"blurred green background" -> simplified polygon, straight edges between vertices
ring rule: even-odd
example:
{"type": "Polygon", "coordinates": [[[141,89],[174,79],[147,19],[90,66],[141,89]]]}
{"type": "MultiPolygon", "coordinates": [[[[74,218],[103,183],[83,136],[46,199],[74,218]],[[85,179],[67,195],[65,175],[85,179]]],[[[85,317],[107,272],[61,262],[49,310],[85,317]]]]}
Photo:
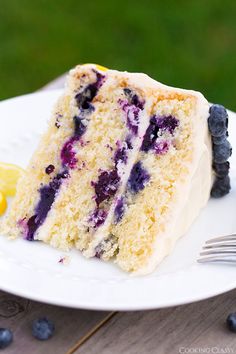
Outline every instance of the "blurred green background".
{"type": "Polygon", "coordinates": [[[33,91],[39,88],[78,63],[94,62],[116,69],[145,72],[156,79],[170,85],[201,90],[210,101],[222,103],[232,110],[236,110],[236,0],[190,0],[166,1],[102,0],[98,1],[62,0],[53,1],[47,0],[0,0],[0,99],[33,91]]]}

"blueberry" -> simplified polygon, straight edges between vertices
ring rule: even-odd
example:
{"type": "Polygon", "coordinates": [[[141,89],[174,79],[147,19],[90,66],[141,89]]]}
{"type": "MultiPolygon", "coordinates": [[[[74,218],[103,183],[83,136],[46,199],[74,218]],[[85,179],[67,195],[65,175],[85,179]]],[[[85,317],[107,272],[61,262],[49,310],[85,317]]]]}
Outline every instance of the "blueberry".
{"type": "Polygon", "coordinates": [[[170,116],[159,117],[155,118],[157,119],[157,124],[160,130],[161,129],[162,131],[166,131],[173,135],[174,131],[179,125],[179,120],[174,117],[170,115],[170,116]]]}
{"type": "Polygon", "coordinates": [[[230,164],[227,160],[227,162],[219,164],[217,163],[213,163],[213,167],[214,171],[218,177],[224,177],[228,175],[230,167],[230,164]]]}
{"type": "Polygon", "coordinates": [[[226,135],[225,134],[219,137],[216,137],[212,136],[212,141],[214,145],[220,145],[225,143],[226,139],[226,135]]]}
{"type": "Polygon", "coordinates": [[[124,199],[125,198],[121,197],[117,200],[116,205],[114,212],[114,215],[115,223],[118,223],[123,217],[125,210],[124,199]]]}
{"type": "Polygon", "coordinates": [[[156,150],[156,146],[155,143],[158,137],[159,131],[164,132],[168,132],[173,135],[174,131],[178,126],[179,124],[179,120],[172,116],[168,116],[158,117],[154,115],[150,119],[150,123],[145,133],[142,144],[141,149],[142,151],[147,152],[151,149],[155,149],[158,154],[158,147],[156,150]]]}
{"type": "Polygon", "coordinates": [[[89,220],[89,222],[92,222],[94,228],[98,228],[99,226],[103,225],[105,221],[107,216],[107,212],[105,210],[97,208],[90,217],[89,220]]]}
{"type": "Polygon", "coordinates": [[[82,118],[78,116],[74,116],[73,118],[74,124],[74,137],[75,135],[78,139],[79,138],[85,133],[86,129],[86,125],[84,123],[82,118]]]}
{"type": "Polygon", "coordinates": [[[228,329],[233,332],[236,332],[236,313],[231,313],[233,314],[228,315],[226,322],[228,329]]]}
{"type": "Polygon", "coordinates": [[[61,185],[63,180],[69,177],[68,171],[64,170],[56,175],[51,182],[47,185],[42,186],[39,190],[40,197],[38,203],[35,208],[35,214],[28,219],[27,226],[27,230],[26,239],[29,241],[33,241],[35,233],[39,227],[44,222],[51,207],[55,199],[57,193],[61,185]]]}
{"type": "Polygon", "coordinates": [[[82,92],[78,93],[75,97],[75,99],[79,108],[83,110],[89,110],[93,109],[93,107],[91,103],[95,96],[96,96],[98,89],[96,85],[97,84],[89,84],[82,92]]]}
{"type": "Polygon", "coordinates": [[[229,193],[229,192],[231,188],[230,183],[230,179],[228,175],[226,176],[221,178],[217,177],[213,184],[213,186],[211,192],[211,196],[215,198],[219,198],[224,196],[229,193]]]}
{"type": "Polygon", "coordinates": [[[146,169],[143,167],[140,161],[138,161],[133,167],[132,169],[129,177],[127,186],[129,191],[136,194],[137,193],[145,188],[146,183],[150,180],[150,176],[146,169]]]}
{"type": "Polygon", "coordinates": [[[12,343],[13,339],[13,334],[11,330],[3,328],[0,328],[0,349],[3,349],[7,347],[12,343]]]}
{"type": "Polygon", "coordinates": [[[132,90],[128,88],[124,88],[124,92],[129,101],[130,104],[135,106],[142,110],[144,105],[144,102],[139,98],[137,94],[132,91],[132,90]]]}
{"type": "Polygon", "coordinates": [[[147,129],[143,138],[143,140],[141,148],[142,151],[147,152],[154,147],[155,142],[157,138],[159,129],[159,126],[157,125],[156,116],[152,116],[154,117],[151,117],[149,125],[147,129]]]}
{"type": "Polygon", "coordinates": [[[209,129],[212,135],[212,136],[219,137],[225,134],[227,130],[228,122],[228,115],[226,110],[223,106],[216,104],[214,105],[212,105],[210,109],[210,115],[208,119],[208,123],[209,129]]]}
{"type": "Polygon", "coordinates": [[[99,206],[103,201],[107,201],[116,194],[118,188],[120,183],[120,178],[116,169],[109,171],[104,171],[99,175],[98,180],[97,182],[93,182],[91,183],[95,190],[96,196],[95,201],[96,199],[97,206],[99,206]]]}
{"type": "Polygon", "coordinates": [[[65,142],[61,150],[60,156],[63,166],[66,166],[72,169],[75,168],[77,163],[76,152],[74,149],[74,145],[79,139],[79,137],[75,135],[65,142]]]}
{"type": "Polygon", "coordinates": [[[116,151],[114,155],[114,160],[117,166],[118,162],[121,162],[126,164],[127,163],[128,155],[127,148],[123,146],[124,147],[119,147],[116,151]]]}
{"type": "Polygon", "coordinates": [[[40,340],[47,340],[53,336],[55,330],[55,326],[54,325],[51,321],[46,318],[41,318],[34,321],[32,327],[32,333],[34,337],[40,340]]]}
{"type": "Polygon", "coordinates": [[[51,164],[47,166],[45,170],[46,174],[50,174],[55,170],[55,166],[51,164]]]}
{"type": "Polygon", "coordinates": [[[232,153],[232,149],[230,143],[226,140],[223,144],[219,145],[214,145],[213,143],[213,161],[217,163],[221,163],[226,162],[231,155],[232,153]]]}
{"type": "Polygon", "coordinates": [[[102,85],[105,79],[105,76],[95,71],[96,75],[97,78],[95,82],[86,86],[83,90],[82,92],[78,93],[75,97],[75,99],[79,108],[82,110],[86,111],[90,111],[94,110],[92,103],[93,100],[97,94],[99,89],[102,85]]]}

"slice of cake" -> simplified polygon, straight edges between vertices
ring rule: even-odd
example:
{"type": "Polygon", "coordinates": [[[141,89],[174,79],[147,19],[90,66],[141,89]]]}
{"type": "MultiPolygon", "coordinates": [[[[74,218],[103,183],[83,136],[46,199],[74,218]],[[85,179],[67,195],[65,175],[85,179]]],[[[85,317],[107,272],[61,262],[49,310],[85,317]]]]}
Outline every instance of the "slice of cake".
{"type": "Polygon", "coordinates": [[[106,260],[113,258],[118,265],[126,271],[142,274],[151,272],[173,248],[177,239],[185,233],[209,198],[214,174],[216,178],[211,193],[216,197],[229,193],[230,185],[228,175],[229,165],[227,161],[231,153],[231,149],[227,139],[227,114],[223,107],[215,104],[209,112],[210,105],[200,93],[192,91],[173,88],[160,84],[146,75],[109,70],[94,64],[79,65],[69,73],[64,95],[57,102],[48,128],[30,162],[25,174],[19,182],[16,196],[11,209],[2,226],[2,232],[12,237],[21,236],[27,240],[41,240],[55,247],[65,250],[75,247],[87,257],[96,257],[106,260]],[[212,155],[214,159],[214,172],[212,168],[212,155]]]}

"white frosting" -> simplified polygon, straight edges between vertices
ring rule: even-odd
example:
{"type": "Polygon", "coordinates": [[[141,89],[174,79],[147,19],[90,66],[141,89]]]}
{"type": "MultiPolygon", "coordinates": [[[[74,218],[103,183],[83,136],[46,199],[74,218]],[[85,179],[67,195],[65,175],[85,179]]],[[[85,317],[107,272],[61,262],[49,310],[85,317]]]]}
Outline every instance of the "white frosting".
{"type": "Polygon", "coordinates": [[[193,222],[199,214],[200,210],[205,206],[208,201],[212,184],[213,177],[212,170],[212,156],[211,141],[206,121],[209,114],[209,105],[202,95],[196,94],[200,102],[199,110],[196,114],[196,120],[197,124],[195,127],[194,138],[194,142],[196,153],[191,168],[192,172],[185,184],[178,186],[178,196],[176,200],[172,205],[172,215],[170,215],[170,222],[166,224],[166,230],[156,238],[153,254],[149,257],[148,262],[144,267],[133,273],[135,275],[142,275],[147,274],[155,270],[156,266],[168,255],[171,253],[178,239],[185,234],[193,222]]]}

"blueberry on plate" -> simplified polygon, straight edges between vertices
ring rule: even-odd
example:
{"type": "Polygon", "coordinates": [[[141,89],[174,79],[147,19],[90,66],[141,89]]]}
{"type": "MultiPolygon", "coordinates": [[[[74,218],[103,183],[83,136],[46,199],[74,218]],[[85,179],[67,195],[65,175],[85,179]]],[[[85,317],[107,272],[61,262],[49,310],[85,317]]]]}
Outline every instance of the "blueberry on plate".
{"type": "Polygon", "coordinates": [[[226,140],[223,144],[219,145],[213,145],[213,161],[217,163],[222,163],[226,162],[231,155],[232,153],[232,149],[230,143],[226,140]]]}
{"type": "Polygon", "coordinates": [[[211,196],[215,198],[219,198],[224,196],[229,193],[229,192],[231,188],[230,183],[230,179],[228,175],[227,176],[220,178],[221,177],[217,177],[213,184],[213,186],[211,192],[211,196]]]}
{"type": "Polygon", "coordinates": [[[41,318],[34,321],[32,327],[32,333],[34,337],[40,340],[47,340],[53,336],[55,329],[53,322],[44,317],[45,318],[41,318]]]}
{"type": "Polygon", "coordinates": [[[217,137],[212,136],[212,141],[214,145],[220,145],[225,143],[225,142],[227,138],[225,133],[224,135],[217,137]]]}
{"type": "Polygon", "coordinates": [[[213,163],[213,167],[215,174],[219,177],[224,177],[228,175],[230,167],[230,163],[228,161],[226,162],[218,164],[220,163],[213,163]]]}
{"type": "Polygon", "coordinates": [[[228,315],[226,322],[227,326],[228,327],[230,331],[235,332],[236,332],[236,313],[231,313],[233,314],[228,315]]]}
{"type": "Polygon", "coordinates": [[[215,104],[210,107],[210,115],[208,119],[208,123],[209,129],[212,135],[212,136],[219,137],[225,134],[227,130],[228,124],[228,115],[226,109],[221,105],[215,104]]]}
{"type": "Polygon", "coordinates": [[[0,328],[0,349],[3,349],[7,347],[12,343],[13,339],[13,334],[11,330],[3,328],[0,328]]]}

